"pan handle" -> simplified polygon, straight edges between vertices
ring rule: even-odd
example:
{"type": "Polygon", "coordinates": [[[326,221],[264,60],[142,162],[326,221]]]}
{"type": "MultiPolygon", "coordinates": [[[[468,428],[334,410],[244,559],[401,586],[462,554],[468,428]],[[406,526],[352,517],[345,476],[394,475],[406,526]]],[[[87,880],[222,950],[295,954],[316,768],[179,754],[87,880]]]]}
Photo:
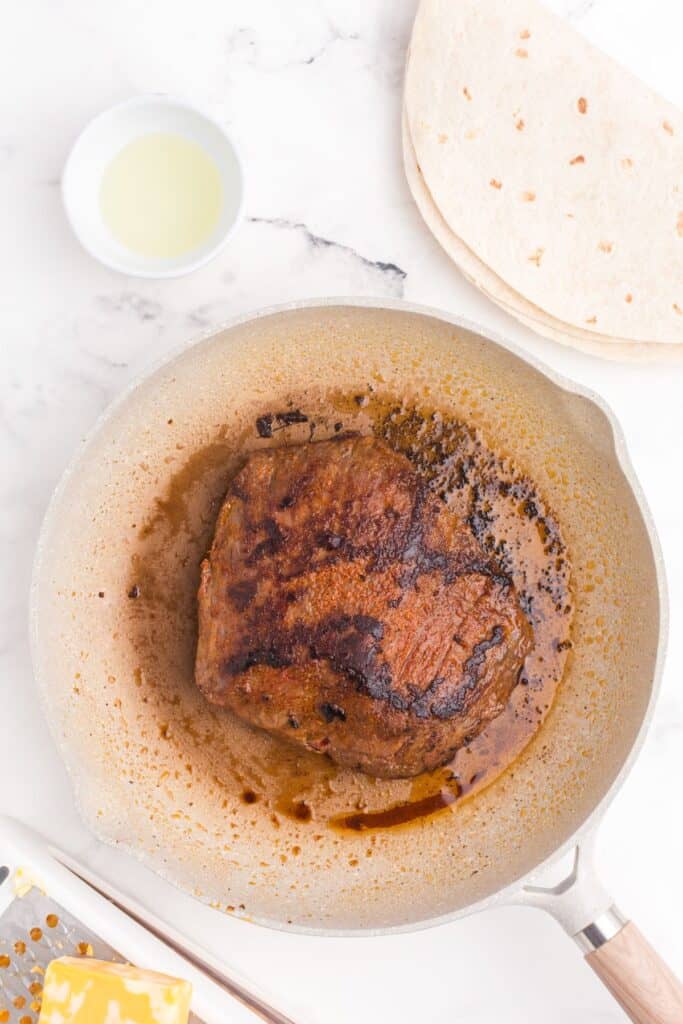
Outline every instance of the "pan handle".
{"type": "Polygon", "coordinates": [[[597,921],[592,923],[576,936],[579,945],[586,950],[585,960],[635,1024],[681,1024],[683,1020],[683,985],[658,955],[634,924],[621,920],[621,927],[609,938],[609,926],[621,917],[613,908],[614,920],[597,921]],[[608,925],[608,934],[603,931],[604,923],[608,925]]]}
{"type": "Polygon", "coordinates": [[[573,865],[569,873],[558,882],[543,884],[548,867],[522,887],[514,902],[535,906],[550,913],[575,940],[589,965],[635,1024],[683,1024],[683,985],[653,949],[634,924],[626,919],[616,907],[598,879],[593,863],[595,833],[582,839],[575,848],[573,865]]]}

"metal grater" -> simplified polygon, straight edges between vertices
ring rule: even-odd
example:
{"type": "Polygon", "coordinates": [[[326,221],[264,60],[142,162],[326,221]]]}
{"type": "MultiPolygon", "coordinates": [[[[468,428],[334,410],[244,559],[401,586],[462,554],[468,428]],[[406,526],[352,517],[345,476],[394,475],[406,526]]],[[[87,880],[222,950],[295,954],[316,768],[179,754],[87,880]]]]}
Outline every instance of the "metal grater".
{"type": "MultiPolygon", "coordinates": [[[[10,1024],[35,1024],[39,1017],[43,975],[50,961],[60,956],[93,956],[104,960],[124,962],[124,958],[56,902],[34,887],[25,896],[16,896],[0,918],[0,963],[9,963],[0,973],[0,1021],[6,1021],[10,1024]]],[[[5,885],[9,884],[9,869],[4,869],[5,885]]]]}
{"type": "Polygon", "coordinates": [[[49,847],[42,838],[14,820],[0,817],[0,1024],[38,1024],[43,975],[50,960],[62,956],[93,956],[100,959],[131,964],[190,981],[193,989],[190,1024],[255,1024],[257,1017],[271,1024],[293,1024],[292,1017],[274,1008],[271,1001],[250,979],[242,978],[139,904],[108,886],[62,852],[49,847]]]}
{"type": "MultiPolygon", "coordinates": [[[[16,895],[0,918],[0,964],[8,964],[0,970],[0,1021],[9,1024],[38,1024],[43,975],[51,960],[64,956],[93,956],[98,959],[124,963],[126,958],[50,897],[35,886],[23,895],[16,895]]],[[[9,868],[0,867],[0,885],[11,885],[9,868]]],[[[191,1015],[190,1021],[201,1024],[197,1016],[191,1015]]]]}
{"type": "Polygon", "coordinates": [[[129,897],[121,893],[60,850],[50,847],[43,839],[13,819],[0,817],[0,1024],[38,1024],[40,989],[45,968],[52,959],[61,956],[92,956],[111,961],[124,962],[190,981],[193,991],[190,1024],[255,1024],[255,1017],[272,1024],[295,1024],[291,1015],[276,1008],[268,995],[250,979],[243,977],[129,897]]]}

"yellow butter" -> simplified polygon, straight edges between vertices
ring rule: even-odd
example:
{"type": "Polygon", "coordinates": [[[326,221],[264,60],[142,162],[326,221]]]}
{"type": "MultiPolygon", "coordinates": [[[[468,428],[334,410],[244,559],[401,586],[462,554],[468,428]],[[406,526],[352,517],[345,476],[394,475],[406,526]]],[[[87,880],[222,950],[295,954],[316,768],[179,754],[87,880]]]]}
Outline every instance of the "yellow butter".
{"type": "Polygon", "coordinates": [[[63,957],[50,962],[45,975],[39,1024],[188,1024],[192,988],[188,982],[157,973],[129,966],[90,959],[63,957]]]}

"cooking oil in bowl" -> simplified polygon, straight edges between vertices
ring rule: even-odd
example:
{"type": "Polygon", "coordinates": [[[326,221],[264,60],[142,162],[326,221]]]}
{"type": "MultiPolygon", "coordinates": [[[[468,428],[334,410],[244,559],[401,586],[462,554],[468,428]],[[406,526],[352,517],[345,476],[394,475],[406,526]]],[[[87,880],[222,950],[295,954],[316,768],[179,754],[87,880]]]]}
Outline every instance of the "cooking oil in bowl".
{"type": "Polygon", "coordinates": [[[100,113],[84,128],[71,149],[62,177],[62,193],[65,211],[79,241],[89,253],[113,270],[148,278],[170,278],[196,270],[218,254],[239,222],[244,198],[244,175],[238,151],[222,125],[187,103],[161,94],[135,97],[100,113]]]}
{"type": "Polygon", "coordinates": [[[103,174],[100,190],[100,210],[104,222],[116,241],[138,255],[152,259],[177,259],[201,247],[212,235],[220,220],[224,201],[222,179],[218,166],[203,146],[177,133],[151,132],[133,139],[112,158],[103,174]]]}

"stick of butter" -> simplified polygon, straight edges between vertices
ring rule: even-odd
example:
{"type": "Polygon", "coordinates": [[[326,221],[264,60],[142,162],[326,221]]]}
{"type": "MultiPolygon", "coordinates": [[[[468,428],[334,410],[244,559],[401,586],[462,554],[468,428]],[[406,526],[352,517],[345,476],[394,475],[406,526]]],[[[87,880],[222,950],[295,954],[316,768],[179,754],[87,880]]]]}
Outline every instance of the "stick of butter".
{"type": "Polygon", "coordinates": [[[125,965],[84,958],[64,957],[51,961],[45,975],[39,1024],[187,1024],[192,991],[191,983],[161,974],[125,965]]]}

